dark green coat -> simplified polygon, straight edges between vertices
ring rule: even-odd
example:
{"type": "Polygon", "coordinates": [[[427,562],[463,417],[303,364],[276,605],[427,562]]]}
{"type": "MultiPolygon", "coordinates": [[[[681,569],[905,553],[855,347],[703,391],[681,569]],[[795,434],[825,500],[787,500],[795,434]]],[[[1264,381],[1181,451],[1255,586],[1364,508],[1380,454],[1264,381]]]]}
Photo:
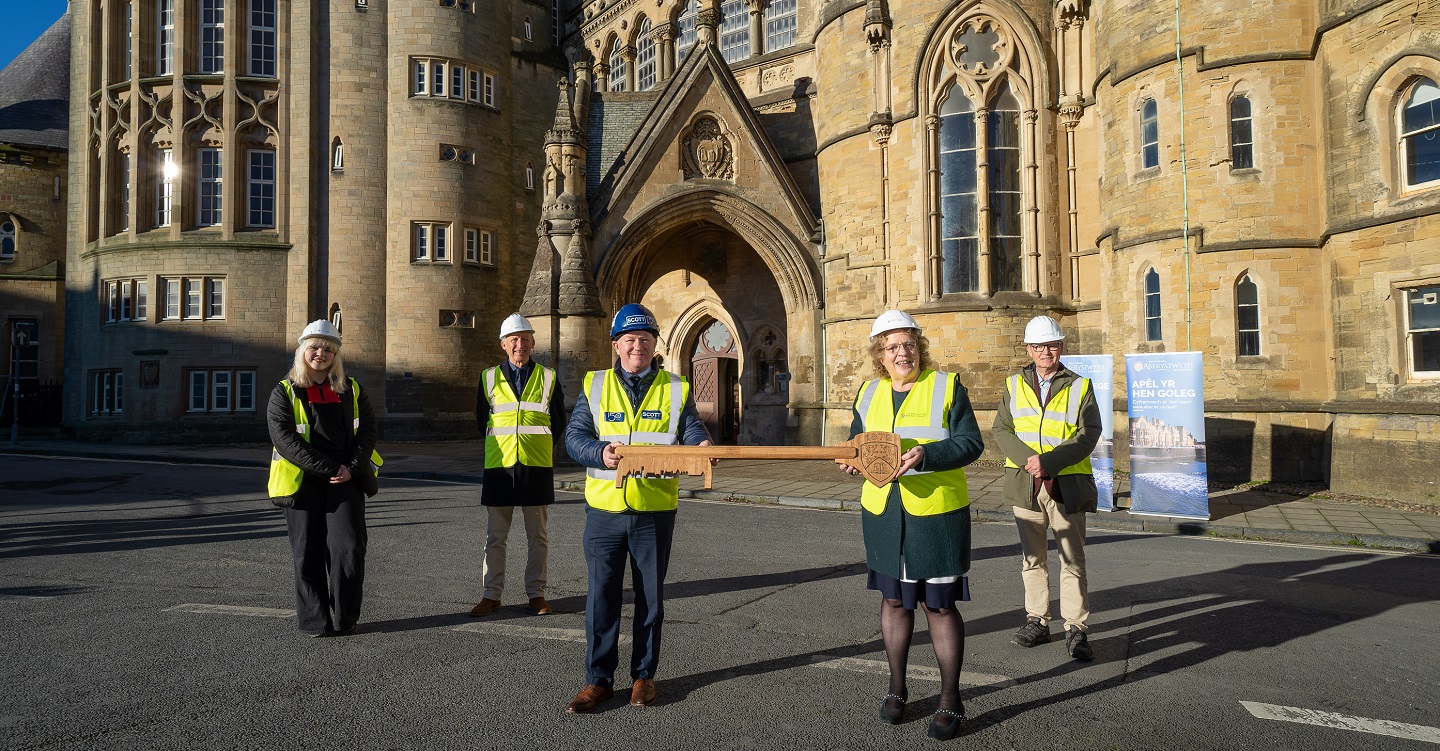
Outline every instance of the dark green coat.
{"type": "MultiPolygon", "coordinates": [[[[967,572],[970,564],[970,510],[968,506],[950,513],[930,516],[914,516],[905,511],[899,495],[898,482],[892,482],[885,512],[879,516],[862,509],[862,526],[868,567],[872,570],[899,579],[902,554],[908,579],[925,579],[960,575],[967,572]]],[[[980,458],[984,449],[983,440],[966,390],[957,377],[949,419],[950,438],[924,445],[924,456],[917,469],[939,471],[961,468],[980,458]]],[[[850,433],[852,438],[864,430],[863,417],[855,412],[850,433]]],[[[897,413],[908,392],[891,392],[897,413]]]]}

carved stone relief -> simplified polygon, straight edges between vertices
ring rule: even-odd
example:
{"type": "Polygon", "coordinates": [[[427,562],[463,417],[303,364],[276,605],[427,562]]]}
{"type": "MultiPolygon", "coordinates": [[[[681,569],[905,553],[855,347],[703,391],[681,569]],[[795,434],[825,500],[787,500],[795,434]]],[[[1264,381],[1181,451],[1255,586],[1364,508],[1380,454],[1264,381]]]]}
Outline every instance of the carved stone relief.
{"type": "Polygon", "coordinates": [[[730,141],[715,118],[704,116],[698,119],[682,140],[682,167],[685,179],[732,179],[734,175],[734,153],[730,141]]]}

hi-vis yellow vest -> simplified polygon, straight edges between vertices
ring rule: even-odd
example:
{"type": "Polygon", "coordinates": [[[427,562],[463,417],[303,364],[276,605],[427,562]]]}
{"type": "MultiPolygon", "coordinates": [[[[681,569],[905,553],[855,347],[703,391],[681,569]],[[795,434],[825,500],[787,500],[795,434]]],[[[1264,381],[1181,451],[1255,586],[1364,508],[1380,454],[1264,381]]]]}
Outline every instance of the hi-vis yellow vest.
{"type": "Polygon", "coordinates": [[[548,412],[555,385],[555,371],[536,363],[522,393],[518,398],[500,366],[488,369],[481,375],[490,408],[485,437],[485,469],[512,467],[518,464],[535,467],[549,467],[553,465],[552,425],[548,412]]]}
{"type": "MultiPolygon", "coordinates": [[[[270,498],[292,495],[299,490],[304,473],[302,469],[280,456],[277,449],[272,446],[272,455],[268,483],[268,491],[270,498]]],[[[307,415],[302,402],[287,379],[280,381],[291,401],[296,430],[307,443],[311,441],[311,433],[307,415]]],[[[352,433],[358,432],[359,422],[359,386],[354,378],[348,379],[354,413],[352,433]]],[[[371,462],[377,477],[384,460],[377,452],[372,451],[371,462]]]]}
{"type": "MultiPolygon", "coordinates": [[[[673,445],[679,442],[680,414],[689,397],[689,384],[684,378],[661,369],[645,395],[637,413],[612,367],[605,371],[591,371],[585,376],[584,387],[599,440],[634,445],[673,445]]],[[[678,508],[678,478],[626,478],[622,488],[615,488],[615,470],[587,468],[585,494],[587,503],[596,509],[619,513],[628,509],[639,512],[671,511],[678,508]]]]}
{"type": "MultiPolygon", "coordinates": [[[[901,439],[902,454],[915,446],[950,438],[949,416],[952,406],[955,374],[924,369],[904,400],[899,415],[894,413],[891,378],[866,381],[857,396],[854,408],[862,418],[865,430],[895,432],[901,439]]],[[[962,468],[939,471],[923,471],[913,467],[894,481],[899,483],[900,495],[905,510],[913,516],[939,515],[969,506],[967,477],[962,468]]],[[[867,481],[862,487],[861,506],[877,516],[885,512],[891,486],[878,487],[867,481]]]]}
{"type": "MultiPolygon", "coordinates": [[[[1010,411],[1016,436],[1038,454],[1046,453],[1080,432],[1079,415],[1081,404],[1092,386],[1088,378],[1078,378],[1057,391],[1053,391],[1047,405],[1041,406],[1039,396],[1020,373],[1010,375],[1006,382],[1010,411]]],[[[1087,455],[1082,461],[1061,470],[1058,474],[1092,474],[1090,459],[1087,455]]],[[[1014,468],[1020,467],[1007,457],[1005,467],[1014,468]]]]}

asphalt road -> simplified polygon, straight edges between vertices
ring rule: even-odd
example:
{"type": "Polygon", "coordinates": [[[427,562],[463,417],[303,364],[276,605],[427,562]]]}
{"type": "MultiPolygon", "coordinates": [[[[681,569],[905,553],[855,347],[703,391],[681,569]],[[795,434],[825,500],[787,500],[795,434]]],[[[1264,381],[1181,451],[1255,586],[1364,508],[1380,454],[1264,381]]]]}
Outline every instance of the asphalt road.
{"type": "MultiPolygon", "coordinates": [[[[886,684],[876,594],[866,591],[858,519],[850,513],[686,501],[681,507],[669,582],[659,707],[635,710],[618,698],[595,716],[569,716],[562,709],[582,684],[584,563],[580,550],[584,503],[570,494],[551,511],[550,597],[557,614],[535,618],[524,607],[522,525],[513,530],[507,607],[483,620],[466,615],[477,598],[484,519],[475,486],[391,480],[369,507],[370,544],[362,633],[350,638],[306,639],[294,631],[291,571],[282,518],[262,497],[264,475],[254,469],[0,456],[0,641],[7,653],[0,669],[0,745],[29,749],[659,749],[859,749],[922,746],[939,683],[921,617],[912,654],[909,716],[898,728],[880,724],[876,714],[886,684]]],[[[965,604],[967,731],[949,746],[984,749],[1424,749],[1440,744],[1440,698],[1434,648],[1440,614],[1440,559],[1350,550],[1096,532],[1089,539],[1094,663],[1069,662],[1059,641],[1026,651],[1007,643],[1021,621],[1018,546],[1009,524],[976,525],[971,601],[965,604]]]]}

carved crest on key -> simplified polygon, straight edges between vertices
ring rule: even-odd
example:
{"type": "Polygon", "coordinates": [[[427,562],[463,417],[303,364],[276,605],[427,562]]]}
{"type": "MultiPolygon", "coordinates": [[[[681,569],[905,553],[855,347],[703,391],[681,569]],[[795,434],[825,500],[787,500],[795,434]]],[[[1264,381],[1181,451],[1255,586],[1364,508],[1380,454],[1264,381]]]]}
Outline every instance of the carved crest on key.
{"type": "Polygon", "coordinates": [[[790,459],[803,460],[832,459],[857,470],[871,483],[878,487],[894,481],[901,463],[901,444],[899,436],[893,433],[873,431],[860,434],[850,441],[833,446],[818,447],[762,446],[621,446],[616,449],[620,459],[616,472],[616,486],[620,487],[627,476],[671,476],[681,474],[704,475],[707,490],[712,486],[711,459],[790,459]]]}

